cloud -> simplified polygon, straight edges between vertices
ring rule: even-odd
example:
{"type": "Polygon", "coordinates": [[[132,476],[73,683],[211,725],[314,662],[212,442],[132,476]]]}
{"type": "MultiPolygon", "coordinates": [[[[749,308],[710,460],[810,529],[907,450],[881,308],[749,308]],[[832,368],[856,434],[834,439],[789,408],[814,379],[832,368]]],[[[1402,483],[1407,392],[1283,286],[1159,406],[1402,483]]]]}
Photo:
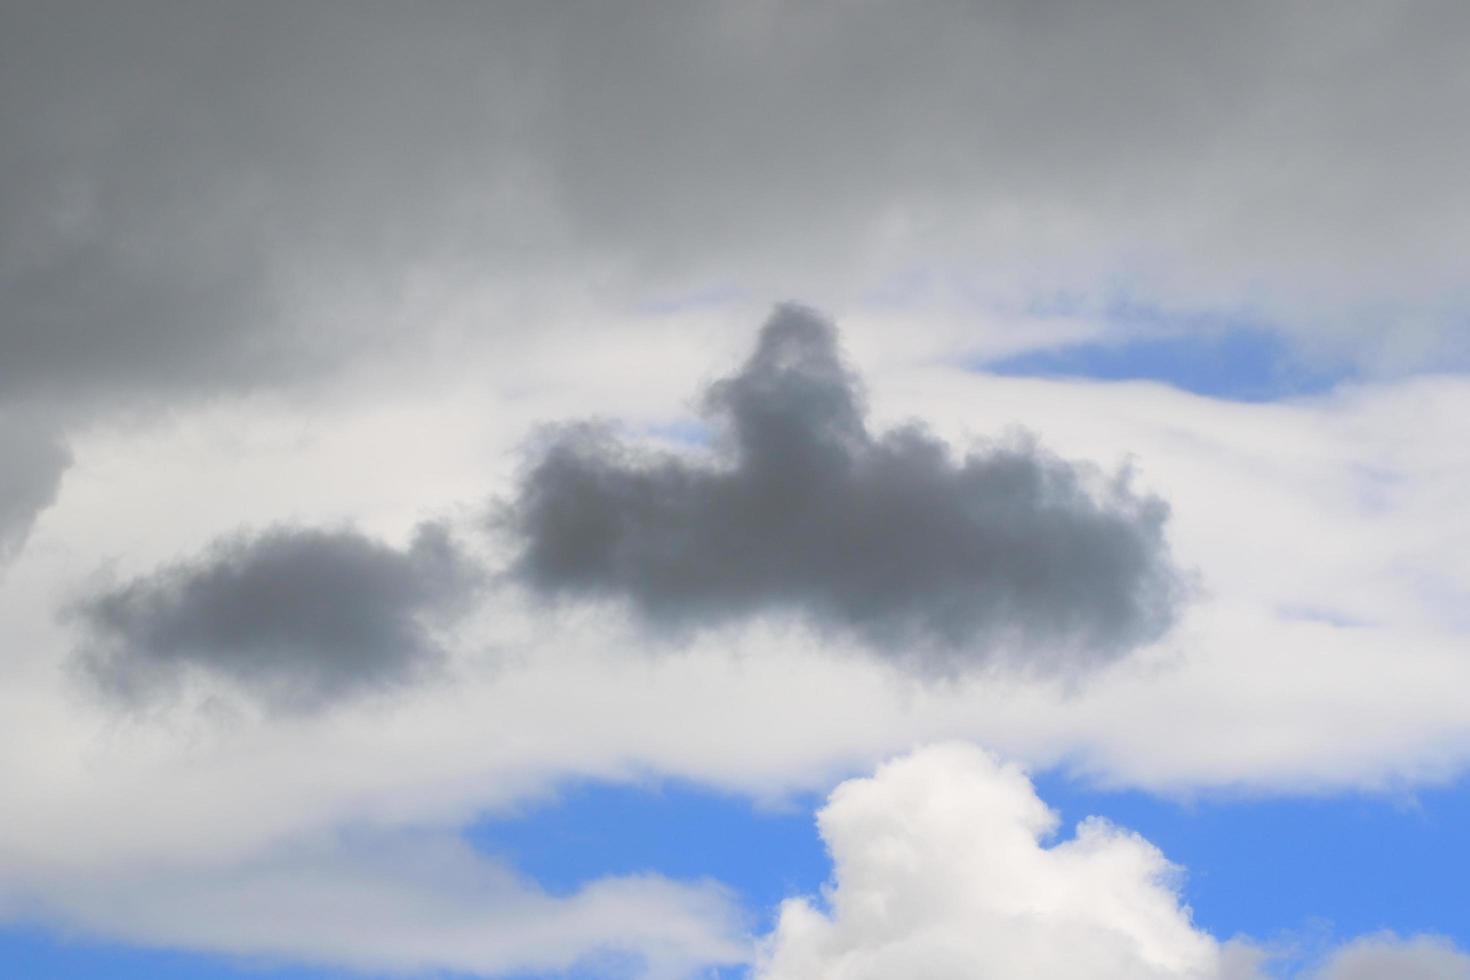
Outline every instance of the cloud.
{"type": "Polygon", "coordinates": [[[291,842],[222,866],[193,866],[178,862],[145,869],[95,869],[84,875],[56,873],[46,882],[29,887],[23,876],[12,876],[0,888],[0,909],[9,900],[20,915],[43,917],[75,934],[163,947],[356,969],[372,975],[439,973],[480,976],[564,974],[668,980],[693,976],[697,968],[743,961],[749,952],[741,912],[726,889],[711,881],[679,882],[652,874],[597,878],[564,895],[554,895],[448,834],[408,831],[330,835],[322,839],[291,842]]]}
{"type": "Polygon", "coordinates": [[[932,980],[1007,977],[1109,980],[1257,980],[1279,976],[1315,980],[1465,980],[1470,977],[1470,957],[1444,937],[1421,935],[1405,939],[1388,932],[1359,937],[1331,950],[1322,960],[1293,949],[1274,950],[1240,937],[1223,943],[1194,925],[1179,892],[1183,873],[1145,838],[1093,816],[1082,821],[1070,839],[1056,839],[1058,818],[1038,797],[1024,772],[969,743],[932,744],[879,766],[871,777],[848,780],[833,790],[817,821],[834,865],[820,900],[799,896],[784,901],[774,930],[761,941],[752,980],[863,980],[916,975],[932,980]]]}
{"type": "Polygon", "coordinates": [[[915,268],[994,269],[1002,285],[1018,269],[1038,288],[1109,295],[1113,285],[1192,306],[1257,301],[1291,315],[1280,294],[1354,314],[1315,322],[1326,333],[1351,320],[1387,347],[1454,342],[1440,319],[1463,303],[1458,264],[1470,237],[1462,185],[1468,152],[1451,127],[1468,74],[1456,44],[1466,13],[1455,5],[1238,4],[1174,9],[1061,2],[1039,14],[1022,5],[839,8],[780,3],[619,9],[465,6],[416,13],[335,3],[259,8],[245,15],[162,3],[131,4],[126,13],[84,4],[7,3],[0,31],[3,231],[0,236],[0,385],[7,391],[193,391],[279,382],[363,356],[365,336],[390,337],[399,301],[416,289],[434,306],[503,270],[493,286],[549,275],[558,294],[591,268],[635,291],[733,282],[784,295],[860,294],[915,268]]]}
{"type": "MultiPolygon", "coordinates": [[[[372,698],[282,724],[268,714],[202,743],[149,724],[123,742],[111,713],[79,710],[72,688],[47,681],[74,641],[52,621],[53,596],[99,555],[129,554],[129,569],[149,570],[242,523],[261,526],[284,507],[321,524],[347,515],[397,543],[419,509],[413,474],[450,474],[437,488],[443,506],[506,478],[519,429],[506,426],[490,394],[474,405],[438,394],[432,408],[323,420],[334,440],[297,445],[292,417],[247,441],[213,439],[215,429],[139,431],[78,447],[78,456],[113,462],[76,469],[46,525],[45,548],[29,547],[7,575],[3,626],[7,666],[0,765],[16,785],[2,835],[11,853],[98,860],[124,851],[166,855],[186,845],[215,852],[279,832],[406,808],[434,819],[504,803],[544,780],[655,772],[764,798],[826,790],[832,776],[938,738],[971,738],[1038,769],[1061,764],[1100,783],[1167,793],[1381,791],[1444,782],[1465,768],[1470,731],[1461,693],[1470,682],[1463,632],[1470,535],[1464,492],[1470,458],[1449,452],[1470,408],[1470,385],[1450,378],[1361,387],[1306,402],[1258,407],[1214,402],[1159,387],[997,379],[939,367],[872,374],[870,400],[875,419],[922,418],[958,446],[972,420],[1030,419],[1062,455],[1118,458],[1130,447],[1173,508],[1168,534],[1183,562],[1203,570],[1205,594],[1189,604],[1168,639],[1074,691],[979,673],[964,683],[906,686],[877,658],[845,655],[851,647],[777,628],[703,636],[691,657],[640,657],[648,639],[618,615],[549,616],[510,589],[476,602],[474,621],[454,623],[454,685],[423,684],[394,696],[391,727],[372,698]],[[460,434],[426,423],[437,416],[497,427],[460,434]],[[402,463],[381,479],[343,480],[390,457],[402,463]],[[197,809],[175,813],[170,802],[187,790],[197,809]],[[1302,618],[1302,608],[1365,621],[1302,618]],[[110,813],[105,832],[90,816],[110,813]]],[[[642,420],[672,418],[684,408],[675,388],[642,420]]],[[[571,393],[563,408],[537,418],[580,410],[571,393]]]]}
{"type": "MultiPolygon", "coordinates": [[[[194,395],[295,381],[339,365],[361,350],[363,318],[343,316],[342,301],[369,294],[374,276],[396,283],[413,250],[390,245],[385,229],[427,205],[422,194],[410,205],[408,190],[429,174],[408,175],[404,163],[430,145],[445,149],[453,111],[419,112],[430,97],[419,84],[408,106],[385,97],[415,72],[381,46],[403,21],[391,16],[368,30],[377,40],[351,58],[321,10],[233,15],[146,2],[126,16],[96,6],[7,5],[0,54],[6,66],[0,141],[5,145],[0,290],[0,385],[9,397],[34,397],[104,408],[122,398],[194,395]],[[385,231],[383,254],[361,246],[374,230],[385,231]],[[372,139],[372,126],[395,133],[391,140],[372,139]]],[[[440,201],[460,184],[442,180],[425,193],[440,201]]],[[[441,83],[435,92],[449,99],[454,87],[441,83]]],[[[392,308],[392,291],[374,298],[392,308]]]]}
{"type": "Polygon", "coordinates": [[[32,420],[0,413],[0,565],[14,556],[24,544],[38,515],[55,501],[63,474],[71,462],[70,452],[51,434],[32,420]]]}
{"type": "Polygon", "coordinates": [[[823,907],[804,897],[787,900],[754,970],[756,980],[863,980],[907,976],[941,980],[967,980],[974,977],[1089,978],[1093,980],[1203,980],[1246,975],[1251,957],[1225,948],[1194,926],[1176,891],[1178,872],[1149,841],[1094,817],[1080,823],[1073,838],[1044,845],[1056,830],[1057,818],[1036,795],[1025,773],[968,744],[950,743],[925,748],[881,766],[872,777],[847,781],[833,790],[817,821],[835,866],[823,907]]]}
{"type": "Polygon", "coordinates": [[[443,658],[424,620],[453,606],[469,594],[476,573],[440,526],[422,524],[408,550],[395,550],[355,532],[282,528],[220,542],[200,559],[178,564],[83,598],[69,612],[89,630],[91,642],[81,651],[80,664],[106,691],[125,701],[149,697],[195,671],[238,685],[272,707],[307,708],[357,692],[401,683],[422,675],[443,658]]]}
{"type": "MultiPolygon", "coordinates": [[[[570,417],[586,410],[566,383],[646,355],[610,332],[569,343],[541,317],[550,295],[632,306],[711,284],[864,305],[874,288],[951,271],[984,310],[997,289],[1023,309],[1037,296],[1081,294],[1079,319],[1115,290],[1146,307],[1251,306],[1290,321],[1319,304],[1345,313],[1306,325],[1420,354],[1463,341],[1463,256],[1470,244],[1459,116],[1469,73],[1460,45],[1466,11],[1453,4],[1251,3],[1156,10],[1155,5],[275,6],[249,9],[9,2],[0,10],[0,413],[19,401],[62,407],[26,435],[0,435],[0,548],[26,564],[10,568],[1,602],[7,855],[41,854],[79,862],[156,845],[160,869],[180,848],[233,854],[277,828],[354,823],[365,812],[460,814],[493,791],[567,771],[673,770],[766,794],[933,734],[977,735],[1041,763],[1064,757],[1115,781],[1168,787],[1241,784],[1292,790],[1441,778],[1462,770],[1470,739],[1457,693],[1465,689],[1462,392],[1407,397],[1386,412],[1391,391],[1363,395],[1374,407],[1358,416],[1308,407],[1205,417],[1202,403],[1119,388],[1120,404],[1055,386],[1015,411],[1065,457],[1112,458],[1120,444],[1150,461],[1149,481],[1174,505],[1169,537],[1209,573],[1218,604],[1181,641],[1189,656],[1068,702],[1005,684],[956,686],[904,702],[882,665],[774,645],[737,668],[713,657],[656,663],[627,655],[639,639],[603,633],[600,617],[573,639],[530,613],[490,629],[519,655],[513,668],[464,693],[426,690],[400,729],[366,710],[279,726],[274,718],[198,741],[159,726],[123,742],[49,677],[68,640],[48,620],[58,586],[102,552],[163,554],[239,524],[301,511],[288,486],[312,483],[316,511],[401,528],[426,494],[448,496],[487,481],[395,472],[397,494],[355,488],[331,500],[342,449],[322,446],[311,466],[255,492],[287,456],[257,444],[239,447],[205,412],[197,440],[170,442],[168,469],[128,453],[126,435],[82,429],[142,395],[172,402],[320,378],[324,371],[406,351],[449,350],[461,372],[502,400],[482,416],[499,424],[538,397],[574,402],[536,417],[570,417]],[[17,552],[45,502],[56,496],[63,443],[39,435],[59,426],[83,465],[25,553],[17,552]],[[538,300],[518,319],[480,315],[486,295],[523,281],[538,300]],[[488,338],[475,357],[423,333],[458,317],[488,338]],[[1038,402],[1075,417],[1075,439],[1037,414],[1038,402]],[[126,448],[99,469],[84,450],[121,438],[126,448]],[[1115,407],[1127,424],[1116,441],[1093,441],[1115,407]],[[234,451],[257,467],[200,463],[234,451]]],[[[230,632],[221,608],[259,609],[240,595],[267,553],[300,555],[268,534],[93,595],[79,607],[93,676],[136,697],[195,679],[237,686],[276,706],[309,705],[410,678],[442,657],[430,626],[455,589],[427,597],[384,569],[441,567],[384,545],[338,565],[383,570],[385,602],[357,603],[368,587],[304,591],[291,600],[322,612],[230,632]]],[[[918,596],[907,607],[854,613],[854,589],[705,599],[721,615],[788,606],[884,642],[964,620],[934,614],[918,596]]],[[[933,423],[947,411],[998,424],[1011,416],[992,409],[1021,388],[955,381],[969,399],[917,414],[933,423]]],[[[903,311],[937,356],[973,343],[983,330],[966,314],[940,344],[941,326],[903,311]]],[[[738,440],[707,469],[681,458],[665,467],[703,488],[743,469],[738,440]]],[[[651,461],[614,438],[584,433],[586,461],[630,457],[606,473],[631,473],[651,461]]],[[[640,318],[628,331],[697,347],[683,317],[640,318]]],[[[863,426],[863,461],[929,444],[863,426]]],[[[1024,445],[980,455],[1054,474],[1056,461],[1024,445]]],[[[432,428],[439,439],[468,413],[405,425],[411,449],[432,428]]],[[[337,429],[316,417],[285,426],[276,446],[337,429]]],[[[665,601],[623,594],[664,624],[691,621],[665,601]]],[[[384,458],[377,420],[363,412],[362,460],[384,458]]]]}
{"type": "Polygon", "coordinates": [[[1402,939],[1392,933],[1381,933],[1356,939],[1335,951],[1323,967],[1311,975],[1317,980],[1382,980],[1387,977],[1399,980],[1470,980],[1470,956],[1456,948],[1452,942],[1441,937],[1422,935],[1402,939]]]}
{"type": "Polygon", "coordinates": [[[1091,662],[1157,637],[1168,627],[1181,588],[1164,543],[1165,503],[1131,491],[1123,475],[1106,482],[1088,468],[1052,457],[1025,440],[952,459],[946,445],[915,424],[881,434],[868,431],[860,386],[841,361],[833,328],[807,309],[783,305],[764,326],[755,352],[737,374],[711,385],[703,402],[725,445],[714,465],[640,452],[601,428],[576,427],[555,433],[525,477],[508,519],[525,544],[513,571],[541,595],[626,597],[652,622],[683,627],[767,612],[800,612],[821,625],[851,630],[884,651],[912,650],[943,669],[988,662],[1009,650],[1026,650],[1031,665],[1091,662]]]}

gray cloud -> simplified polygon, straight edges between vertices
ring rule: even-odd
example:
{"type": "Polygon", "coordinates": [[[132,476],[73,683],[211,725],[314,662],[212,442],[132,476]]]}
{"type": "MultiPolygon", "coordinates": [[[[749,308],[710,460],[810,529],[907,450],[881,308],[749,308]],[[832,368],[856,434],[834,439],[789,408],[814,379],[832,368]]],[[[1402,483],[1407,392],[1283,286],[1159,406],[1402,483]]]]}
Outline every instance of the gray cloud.
{"type": "Polygon", "coordinates": [[[506,519],[525,542],[514,574],[541,595],[627,598],[652,622],[682,628],[759,612],[801,612],[819,624],[853,630],[878,648],[922,650],[931,664],[947,668],[986,661],[999,649],[1025,649],[1028,664],[1057,666],[1064,658],[1098,659],[1156,637],[1169,625],[1180,587],[1164,543],[1165,503],[1132,493],[1121,476],[1108,481],[1024,442],[953,459],[944,445],[915,424],[878,435],[867,429],[859,386],[840,359],[833,328],[807,309],[785,305],[764,325],[756,351],[738,373],[709,387],[704,404],[726,443],[717,464],[700,465],[679,457],[640,452],[603,429],[585,426],[558,431],[528,471],[506,519]]]}
{"type": "Polygon", "coordinates": [[[81,599],[69,612],[88,629],[90,641],[80,653],[80,664],[104,690],[123,701],[137,701],[164,691],[193,669],[235,684],[273,708],[308,708],[351,694],[410,681],[437,666],[444,656],[431,636],[428,619],[451,610],[472,592],[477,575],[440,527],[423,524],[408,550],[396,550],[351,531],[279,529],[219,543],[201,559],[173,566],[81,599]]]}
{"type": "Polygon", "coordinates": [[[1462,180],[1470,155],[1457,120],[1470,79],[1460,48],[1467,8],[1448,3],[1026,4],[437,4],[426,7],[336,2],[229,4],[18,2],[0,8],[0,393],[75,399],[214,391],[314,377],[401,335],[404,296],[416,289],[430,307],[477,285],[553,277],[559,290],[590,268],[636,292],[730,283],[807,296],[857,276],[860,288],[916,267],[977,269],[1014,260],[1046,290],[1085,290],[1123,278],[1134,292],[1186,280],[1170,297],[1184,304],[1269,297],[1277,287],[1347,306],[1367,298],[1385,344],[1421,344],[1391,315],[1398,301],[1462,309],[1461,257],[1470,247],[1470,212],[1462,180]]]}
{"type": "Polygon", "coordinates": [[[54,435],[31,419],[0,414],[0,565],[14,556],[24,544],[39,513],[54,502],[65,470],[71,462],[70,453],[54,435]]]}
{"type": "Polygon", "coordinates": [[[1402,938],[1392,933],[1385,932],[1359,938],[1336,950],[1325,965],[1318,971],[1310,974],[1316,980],[1382,980],[1389,977],[1398,980],[1470,980],[1470,957],[1445,937],[1424,935],[1402,938]]]}
{"type": "Polygon", "coordinates": [[[327,4],[204,5],[145,2],[127,8],[63,2],[6,4],[0,19],[0,247],[0,389],[8,398],[167,398],[286,383],[318,375],[361,353],[366,336],[383,337],[405,275],[455,249],[465,221],[449,220],[476,193],[494,194],[495,169],[473,182],[468,173],[485,159],[464,160],[458,148],[490,150],[493,110],[475,111],[477,89],[494,78],[494,70],[472,67],[470,40],[457,43],[445,13],[427,15],[421,27],[383,7],[372,10],[327,4]],[[437,221],[443,238],[425,237],[437,221]]]}

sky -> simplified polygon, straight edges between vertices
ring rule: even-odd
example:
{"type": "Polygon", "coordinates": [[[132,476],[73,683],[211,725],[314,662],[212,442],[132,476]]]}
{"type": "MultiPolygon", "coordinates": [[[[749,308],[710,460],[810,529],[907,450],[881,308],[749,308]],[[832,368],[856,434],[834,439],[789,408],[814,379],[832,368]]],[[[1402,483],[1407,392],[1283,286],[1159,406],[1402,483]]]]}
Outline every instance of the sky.
{"type": "Polygon", "coordinates": [[[0,15],[0,975],[45,978],[571,978],[1273,980],[1470,980],[1470,439],[1470,214],[1466,8],[1438,2],[1046,3],[91,3],[3,0],[0,15]]]}

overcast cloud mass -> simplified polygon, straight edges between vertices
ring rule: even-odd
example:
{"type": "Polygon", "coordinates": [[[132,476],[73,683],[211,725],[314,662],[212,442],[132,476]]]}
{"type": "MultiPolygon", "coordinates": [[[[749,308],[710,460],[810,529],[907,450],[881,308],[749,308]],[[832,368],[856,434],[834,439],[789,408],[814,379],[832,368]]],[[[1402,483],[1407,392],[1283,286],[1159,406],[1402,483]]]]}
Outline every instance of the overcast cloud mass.
{"type": "Polygon", "coordinates": [[[959,666],[986,662],[1008,648],[1023,648],[1034,663],[1101,660],[1156,637],[1168,626],[1182,586],[1164,545],[1166,503],[1131,491],[1122,475],[1105,481],[1086,467],[1056,459],[1028,442],[970,453],[960,460],[917,424],[883,434],[868,431],[861,389],[841,359],[834,328],[808,309],[788,305],[776,310],[740,373],[711,385],[703,398],[721,450],[714,463],[642,453],[607,432],[586,426],[558,432],[525,478],[510,521],[527,542],[516,569],[524,583],[544,593],[626,597],[653,621],[686,626],[768,611],[803,613],[819,624],[854,630],[888,656],[921,650],[936,664],[959,666]]]}
{"type": "Polygon", "coordinates": [[[1470,243],[1470,213],[1457,190],[1470,150],[1455,118],[1470,81],[1456,41],[1468,15],[1460,3],[1234,3],[1229,8],[1085,4],[618,4],[369,5],[8,2],[0,16],[0,298],[0,380],[5,396],[84,399],[282,383],[343,364],[367,340],[394,337],[446,297],[595,275],[613,293],[647,298],[718,284],[827,302],[928,266],[1016,302],[1014,275],[1041,289],[1107,303],[1113,283],[1166,305],[1260,305],[1270,320],[1350,338],[1349,353],[1412,360],[1458,347],[1459,260],[1470,243]]]}

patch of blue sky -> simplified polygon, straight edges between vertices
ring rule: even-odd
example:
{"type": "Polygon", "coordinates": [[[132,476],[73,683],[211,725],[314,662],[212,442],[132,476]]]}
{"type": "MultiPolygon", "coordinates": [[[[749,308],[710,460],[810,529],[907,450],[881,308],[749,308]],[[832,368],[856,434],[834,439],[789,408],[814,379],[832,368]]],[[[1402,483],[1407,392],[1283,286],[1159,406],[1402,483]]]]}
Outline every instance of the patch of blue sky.
{"type": "Polygon", "coordinates": [[[290,966],[263,959],[235,957],[136,946],[58,933],[37,928],[11,927],[0,929],[0,976],[22,980],[186,980],[361,980],[362,974],[338,971],[322,967],[290,966]]]}
{"type": "Polygon", "coordinates": [[[1241,933],[1262,941],[1327,932],[1337,941],[1385,929],[1405,934],[1428,932],[1448,936],[1463,948],[1470,947],[1470,903],[1466,903],[1464,855],[1470,852],[1470,780],[1403,794],[1366,794],[1173,801],[1137,791],[1116,792],[1091,789],[1055,771],[1037,778],[1038,793],[1063,817],[1062,836],[1070,836],[1078,820],[1095,813],[1148,839],[1185,870],[1184,893],[1198,926],[1224,939],[1241,933]]]}
{"type": "MultiPolygon", "coordinates": [[[[782,899],[802,895],[817,896],[832,867],[815,827],[816,798],[789,801],[780,808],[760,807],[741,796],[718,793],[677,781],[663,781],[653,786],[586,782],[565,787],[555,799],[508,817],[482,821],[466,834],[476,848],[507,861],[553,894],[566,895],[602,876],[656,873],[678,881],[715,880],[732,891],[748,912],[752,936],[772,929],[782,899]]],[[[742,965],[709,969],[710,980],[734,980],[748,973],[742,965]]],[[[572,975],[577,978],[599,976],[597,969],[572,975]]]]}
{"type": "MultiPolygon", "coordinates": [[[[1305,358],[1282,333],[1245,315],[1175,314],[1120,303],[1095,314],[1107,325],[1102,338],[1058,347],[1030,350],[969,365],[977,370],[1002,376],[1072,378],[1112,381],[1157,381],[1197,394],[1227,400],[1255,402],[1321,394],[1357,375],[1351,364],[1305,358]]],[[[1052,303],[1034,312],[1039,316],[1057,314],[1052,303]]]]}
{"type": "MultiPolygon", "coordinates": [[[[1351,794],[1174,800],[1139,791],[1108,791],[1091,788],[1057,771],[1038,774],[1037,791],[1063,818],[1061,837],[1069,837],[1080,819],[1095,814],[1143,835],[1185,870],[1184,895],[1198,926],[1223,939],[1240,934],[1268,942],[1274,939],[1338,941],[1388,928],[1404,935],[1432,931],[1470,948],[1470,907],[1463,899],[1463,867],[1455,857],[1470,852],[1470,781],[1398,795],[1351,794]]],[[[587,783],[570,789],[556,801],[514,817],[479,824],[470,835],[478,847],[507,859],[554,892],[565,894],[600,875],[657,872],[679,880],[717,879],[734,889],[751,913],[757,932],[771,928],[780,900],[795,895],[818,896],[832,869],[814,824],[815,798],[787,811],[764,812],[743,799],[674,783],[655,788],[587,783]]],[[[713,975],[739,977],[739,969],[713,975]]]]}
{"type": "Polygon", "coordinates": [[[753,915],[753,926],[765,931],[773,922],[778,904],[787,897],[816,893],[830,874],[830,863],[813,823],[817,799],[793,801],[779,808],[760,807],[744,797],[713,792],[674,780],[651,786],[587,782],[566,787],[555,799],[511,816],[484,820],[467,831],[467,838],[480,850],[505,860],[555,894],[568,894],[595,877],[655,872],[676,880],[714,879],[734,891],[753,915]]]}
{"type": "MultiPolygon", "coordinates": [[[[1070,837],[1078,820],[1095,814],[1143,835],[1185,870],[1183,891],[1198,926],[1223,939],[1236,935],[1321,945],[1388,928],[1403,934],[1434,932],[1470,948],[1470,904],[1465,903],[1463,855],[1470,852],[1470,780],[1398,795],[1341,794],[1318,797],[1202,798],[1181,802],[1138,791],[1100,791],[1054,770],[1036,775],[1038,793],[1062,816],[1061,838],[1070,837]]],[[[516,814],[482,820],[465,833],[477,849],[505,860],[553,894],[565,895],[602,876],[653,872],[684,881],[715,879],[731,889],[749,911],[752,934],[768,931],[782,898],[819,894],[832,869],[812,817],[820,799],[804,798],[783,809],[763,809],[744,798],[667,780],[650,786],[582,782],[516,814]]],[[[360,974],[76,939],[33,929],[0,929],[0,974],[59,979],[92,977],[243,980],[335,980],[360,974]]],[[[711,971],[709,977],[736,978],[745,973],[739,966],[711,971]]]]}

